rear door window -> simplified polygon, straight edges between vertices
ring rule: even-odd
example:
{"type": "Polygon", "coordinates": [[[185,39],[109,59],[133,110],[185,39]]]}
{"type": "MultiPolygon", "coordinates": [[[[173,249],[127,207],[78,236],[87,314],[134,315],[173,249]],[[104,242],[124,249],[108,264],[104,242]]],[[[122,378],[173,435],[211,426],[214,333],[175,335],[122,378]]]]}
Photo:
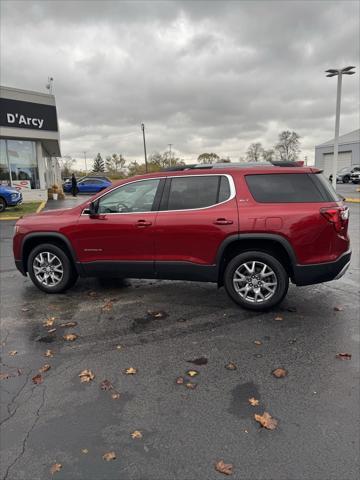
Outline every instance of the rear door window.
{"type": "Polygon", "coordinates": [[[331,201],[337,201],[337,194],[332,190],[331,186],[321,174],[280,174],[266,174],[246,175],[245,179],[252,195],[257,202],[264,203],[305,203],[331,201]]]}

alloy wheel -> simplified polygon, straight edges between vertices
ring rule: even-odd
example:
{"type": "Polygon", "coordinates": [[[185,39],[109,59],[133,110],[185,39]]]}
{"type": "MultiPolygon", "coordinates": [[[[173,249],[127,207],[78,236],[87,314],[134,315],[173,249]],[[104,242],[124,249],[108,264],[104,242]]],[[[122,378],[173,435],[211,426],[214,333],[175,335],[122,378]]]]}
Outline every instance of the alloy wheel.
{"type": "Polygon", "coordinates": [[[257,261],[247,261],[239,266],[235,271],[233,277],[233,285],[236,292],[246,302],[258,304],[270,300],[275,294],[278,284],[277,277],[276,275],[270,266],[263,262],[257,261]]]}
{"type": "Polygon", "coordinates": [[[64,269],[63,264],[59,257],[55,254],[50,252],[45,251],[37,254],[33,261],[33,269],[35,276],[39,283],[40,283],[47,287],[53,287],[59,284],[63,277],[64,273],[64,269]]]}

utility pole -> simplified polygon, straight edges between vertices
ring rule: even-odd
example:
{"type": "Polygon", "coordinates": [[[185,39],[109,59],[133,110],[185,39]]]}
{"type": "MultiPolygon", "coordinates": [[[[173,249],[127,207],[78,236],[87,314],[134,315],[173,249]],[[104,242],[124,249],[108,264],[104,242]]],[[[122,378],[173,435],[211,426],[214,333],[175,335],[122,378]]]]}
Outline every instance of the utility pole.
{"type": "Polygon", "coordinates": [[[337,173],[338,165],[338,149],[339,137],[340,115],[341,96],[342,82],[342,74],[351,75],[356,73],[352,70],[356,67],[350,66],[340,69],[329,69],[325,72],[328,73],[327,77],[338,76],[337,87],[336,108],[335,127],[334,150],[333,156],[332,175],[332,184],[334,189],[336,190],[337,173]]]}
{"type": "Polygon", "coordinates": [[[144,154],[145,160],[145,168],[146,174],[148,171],[147,155],[146,148],[145,129],[145,127],[144,123],[141,123],[141,127],[143,135],[144,154]]]}
{"type": "Polygon", "coordinates": [[[86,156],[87,152],[85,151],[82,153],[84,154],[85,166],[85,172],[87,175],[87,160],[86,156]]]}
{"type": "Polygon", "coordinates": [[[169,166],[171,166],[172,162],[172,153],[171,149],[173,144],[169,143],[171,144],[168,144],[169,148],[169,166]]]}

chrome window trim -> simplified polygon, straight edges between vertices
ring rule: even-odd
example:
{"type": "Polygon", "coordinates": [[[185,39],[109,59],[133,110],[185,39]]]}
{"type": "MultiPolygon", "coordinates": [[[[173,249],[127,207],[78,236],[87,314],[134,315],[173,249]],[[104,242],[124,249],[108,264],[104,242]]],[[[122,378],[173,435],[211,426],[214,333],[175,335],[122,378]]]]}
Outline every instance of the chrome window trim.
{"type": "MultiPolygon", "coordinates": [[[[203,210],[215,207],[226,203],[230,201],[235,198],[236,194],[236,190],[234,181],[232,176],[228,174],[220,173],[214,173],[212,174],[186,175],[167,176],[159,177],[154,177],[143,179],[136,180],[119,185],[99,196],[96,200],[97,201],[101,199],[104,196],[119,188],[135,183],[147,181],[152,180],[157,180],[161,181],[162,179],[175,178],[194,177],[223,176],[227,178],[229,182],[230,192],[230,196],[225,200],[221,202],[217,203],[204,207],[194,208],[190,209],[170,210],[156,210],[133,212],[109,212],[102,215],[130,215],[146,213],[152,213],[156,214],[172,212],[182,212],[203,210]]],[[[89,216],[89,213],[84,213],[85,210],[89,210],[86,206],[82,211],[81,215],[89,216]]]]}

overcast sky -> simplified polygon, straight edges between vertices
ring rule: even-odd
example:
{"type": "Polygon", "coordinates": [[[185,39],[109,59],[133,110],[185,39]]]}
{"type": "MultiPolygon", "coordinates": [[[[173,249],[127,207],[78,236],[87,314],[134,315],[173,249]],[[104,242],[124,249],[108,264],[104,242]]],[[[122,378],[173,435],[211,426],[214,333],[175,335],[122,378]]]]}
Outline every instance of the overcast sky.
{"type": "Polygon", "coordinates": [[[328,68],[356,65],[357,75],[344,77],[342,103],[341,134],[359,128],[359,1],[151,1],[30,1],[1,1],[1,85],[45,92],[46,77],[53,76],[61,131],[62,154],[80,157],[85,149],[92,158],[98,151],[104,155],[119,152],[129,159],[143,158],[140,122],[146,124],[148,152],[165,151],[170,143],[179,155],[187,160],[195,160],[200,153],[213,152],[236,161],[244,155],[250,142],[260,141],[266,147],[272,147],[280,130],[289,129],[297,131],[302,136],[302,156],[313,158],[315,145],[333,137],[336,87],[336,78],[326,78],[324,72],[328,68]]]}

